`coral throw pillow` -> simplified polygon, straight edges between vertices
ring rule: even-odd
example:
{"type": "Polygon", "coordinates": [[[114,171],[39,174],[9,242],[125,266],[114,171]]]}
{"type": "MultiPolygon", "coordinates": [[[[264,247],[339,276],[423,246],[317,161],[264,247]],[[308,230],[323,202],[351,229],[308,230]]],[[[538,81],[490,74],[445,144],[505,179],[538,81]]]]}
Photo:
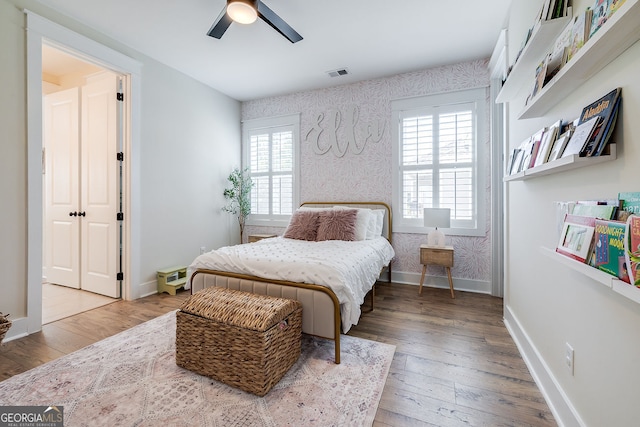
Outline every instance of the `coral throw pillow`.
{"type": "Polygon", "coordinates": [[[283,236],[286,238],[301,240],[314,241],[316,240],[319,223],[319,212],[311,211],[301,211],[299,210],[294,213],[286,230],[283,236]]]}
{"type": "Polygon", "coordinates": [[[353,209],[336,209],[334,210],[324,211],[319,213],[320,221],[317,232],[316,241],[332,240],[340,240],[351,241],[355,240],[355,228],[357,216],[357,210],[353,209]]]}

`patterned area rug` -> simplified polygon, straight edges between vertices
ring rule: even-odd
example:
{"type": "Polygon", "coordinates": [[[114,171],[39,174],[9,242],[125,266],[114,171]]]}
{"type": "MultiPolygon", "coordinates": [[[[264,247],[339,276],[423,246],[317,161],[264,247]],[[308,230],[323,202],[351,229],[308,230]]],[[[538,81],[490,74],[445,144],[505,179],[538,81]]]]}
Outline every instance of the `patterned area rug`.
{"type": "Polygon", "coordinates": [[[395,350],[395,346],[343,335],[341,343],[341,365],[334,364],[334,343],[330,341],[303,335],[301,357],[279,383],[265,396],[261,398],[178,367],[175,363],[175,312],[171,312],[0,383],[0,405],[20,406],[27,405],[49,405],[64,406],[64,426],[285,426],[355,426],[372,425],[395,350]]]}

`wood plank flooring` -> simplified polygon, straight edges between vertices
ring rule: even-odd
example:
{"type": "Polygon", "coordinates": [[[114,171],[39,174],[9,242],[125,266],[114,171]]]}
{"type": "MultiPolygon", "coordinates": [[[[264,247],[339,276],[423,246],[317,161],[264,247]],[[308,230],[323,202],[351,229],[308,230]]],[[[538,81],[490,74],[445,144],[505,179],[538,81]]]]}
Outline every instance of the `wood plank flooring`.
{"type": "MultiPolygon", "coordinates": [[[[456,291],[456,299],[450,298],[448,289],[424,288],[420,297],[416,286],[383,283],[377,286],[375,311],[364,314],[358,324],[348,334],[396,345],[396,351],[373,426],[553,426],[557,425],[502,322],[502,299],[485,295],[456,291]]],[[[42,332],[0,345],[0,381],[175,309],[188,297],[188,292],[180,292],[175,296],[160,294],[133,301],[120,301],[45,325],[42,332]]],[[[370,308],[367,300],[362,310],[370,308]]]]}

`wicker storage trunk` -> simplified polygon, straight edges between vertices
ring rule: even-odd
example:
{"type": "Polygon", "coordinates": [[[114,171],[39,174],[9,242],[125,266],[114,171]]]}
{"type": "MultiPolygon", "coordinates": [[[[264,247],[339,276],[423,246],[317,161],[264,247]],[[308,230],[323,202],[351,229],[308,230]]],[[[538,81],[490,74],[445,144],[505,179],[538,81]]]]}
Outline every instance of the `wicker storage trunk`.
{"type": "Polygon", "coordinates": [[[210,287],[196,293],[184,302],[177,314],[176,341],[176,362],[179,366],[257,395],[264,396],[284,375],[299,357],[301,350],[302,305],[297,301],[260,295],[217,287],[210,287]]]}

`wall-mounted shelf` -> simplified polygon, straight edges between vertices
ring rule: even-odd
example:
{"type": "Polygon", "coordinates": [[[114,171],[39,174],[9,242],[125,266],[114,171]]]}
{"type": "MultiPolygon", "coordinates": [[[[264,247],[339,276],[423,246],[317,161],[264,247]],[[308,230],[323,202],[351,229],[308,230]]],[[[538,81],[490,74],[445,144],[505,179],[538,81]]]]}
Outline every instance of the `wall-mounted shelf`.
{"type": "Polygon", "coordinates": [[[558,253],[555,250],[544,247],[539,248],[543,254],[568,267],[588,277],[621,295],[637,303],[640,303],[640,289],[637,288],[607,273],[558,253]]]}
{"type": "Polygon", "coordinates": [[[617,12],[612,15],[609,19],[560,70],[538,93],[524,108],[517,119],[524,119],[542,116],[551,108],[580,86],[587,80],[603,69],[607,65],[640,39],[640,0],[627,0],[617,12]]]}
{"type": "Polygon", "coordinates": [[[609,154],[605,154],[593,157],[580,157],[576,155],[567,156],[515,174],[505,176],[504,179],[505,182],[528,179],[556,173],[587,166],[592,166],[601,163],[617,159],[617,153],[616,144],[610,143],[608,146],[609,154]]]}
{"type": "Polygon", "coordinates": [[[533,28],[531,37],[513,66],[509,75],[495,101],[501,103],[507,102],[514,98],[524,86],[531,90],[535,76],[535,71],[537,66],[553,45],[556,39],[568,23],[572,15],[570,6],[568,9],[567,16],[550,20],[539,21],[533,28]]]}

